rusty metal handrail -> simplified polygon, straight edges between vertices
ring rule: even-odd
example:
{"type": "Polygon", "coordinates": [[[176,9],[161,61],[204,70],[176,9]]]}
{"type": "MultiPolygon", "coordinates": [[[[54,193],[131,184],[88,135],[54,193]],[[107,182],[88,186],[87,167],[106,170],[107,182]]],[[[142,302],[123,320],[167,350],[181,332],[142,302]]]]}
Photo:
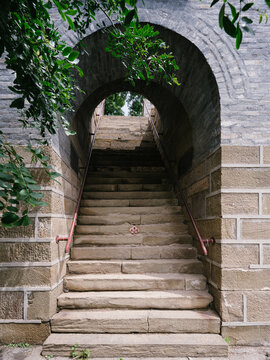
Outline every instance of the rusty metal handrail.
{"type": "MultiPolygon", "coordinates": [[[[90,135],[94,135],[93,136],[90,147],[89,155],[87,161],[83,178],[81,185],[79,194],[71,226],[68,236],[62,236],[58,235],[56,236],[56,240],[57,244],[60,241],[67,240],[67,241],[65,249],[65,253],[69,253],[69,251],[73,236],[78,216],[78,213],[82,196],[83,191],[87,175],[90,162],[93,149],[97,132],[99,124],[100,116],[99,114],[94,133],[90,133],[90,135]]],[[[103,105],[103,112],[104,110],[104,103],[103,105]]]]}
{"type": "Polygon", "coordinates": [[[207,250],[205,244],[209,245],[209,243],[215,243],[215,240],[213,236],[209,239],[203,239],[200,233],[195,220],[193,216],[190,208],[185,197],[176,177],[172,168],[169,161],[169,158],[166,151],[163,143],[160,137],[155,125],[149,112],[146,105],[146,107],[145,107],[149,115],[149,119],[152,129],[153,133],[156,137],[160,145],[166,162],[172,179],[174,183],[174,186],[179,194],[184,204],[192,224],[197,237],[199,241],[204,255],[207,255],[207,250]]]}

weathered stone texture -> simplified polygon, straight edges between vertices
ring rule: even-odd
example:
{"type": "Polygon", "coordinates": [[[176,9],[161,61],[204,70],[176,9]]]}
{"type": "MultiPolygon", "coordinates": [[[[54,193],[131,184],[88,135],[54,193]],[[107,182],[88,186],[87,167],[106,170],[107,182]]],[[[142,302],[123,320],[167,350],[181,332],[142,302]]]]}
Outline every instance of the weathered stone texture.
{"type": "Polygon", "coordinates": [[[50,326],[48,322],[47,323],[37,324],[17,324],[13,323],[5,324],[1,324],[0,329],[0,336],[2,344],[19,343],[42,344],[49,335],[50,333],[50,326]]]}
{"type": "Polygon", "coordinates": [[[217,239],[223,238],[226,239],[236,239],[236,220],[234,219],[224,219],[216,218],[218,219],[214,219],[206,220],[208,219],[198,221],[200,231],[202,236],[206,238],[211,238],[209,237],[213,236],[217,239]]]}
{"type": "Polygon", "coordinates": [[[229,327],[227,326],[222,327],[222,335],[224,338],[227,337],[230,339],[230,345],[241,345],[251,346],[270,345],[270,326],[265,325],[265,326],[261,325],[251,326],[233,326],[233,325],[229,327]]]}
{"type": "Polygon", "coordinates": [[[49,286],[53,285],[57,282],[57,278],[58,272],[57,265],[50,267],[18,267],[0,268],[0,286],[3,287],[26,286],[49,286]]]}
{"type": "Polygon", "coordinates": [[[211,191],[213,192],[219,190],[220,190],[221,186],[221,171],[220,169],[216,171],[211,174],[211,191]]]}
{"type": "Polygon", "coordinates": [[[257,188],[269,188],[270,168],[222,168],[222,187],[225,188],[252,188],[250,189],[257,188]]]}
{"type": "Polygon", "coordinates": [[[254,269],[250,270],[244,269],[221,269],[212,264],[212,278],[215,283],[223,290],[233,290],[237,291],[244,290],[257,290],[270,289],[270,269],[254,269]]]}
{"type": "Polygon", "coordinates": [[[31,243],[24,242],[20,243],[16,242],[17,243],[0,243],[0,262],[21,262],[28,261],[26,262],[51,261],[51,248],[50,243],[35,243],[31,242],[31,243]]]}
{"type": "Polygon", "coordinates": [[[0,294],[0,319],[22,319],[24,314],[23,309],[24,300],[24,296],[23,292],[11,292],[9,291],[5,292],[1,291],[0,294]]]}
{"type": "Polygon", "coordinates": [[[270,164],[270,146],[265,146],[263,147],[264,155],[263,160],[265,164],[270,164]]]}
{"type": "Polygon", "coordinates": [[[257,219],[255,220],[252,219],[248,220],[242,220],[242,237],[245,239],[270,239],[270,219],[257,219]]]}
{"type": "Polygon", "coordinates": [[[29,320],[36,320],[49,321],[52,316],[57,312],[57,297],[61,294],[63,290],[62,284],[51,291],[45,291],[47,292],[42,291],[32,292],[28,294],[27,318],[29,320]]]}
{"type": "Polygon", "coordinates": [[[263,194],[262,209],[263,214],[266,215],[270,215],[270,194],[263,194]]]}
{"type": "Polygon", "coordinates": [[[222,149],[222,164],[230,163],[231,164],[258,164],[260,160],[260,151],[259,147],[251,146],[223,146],[222,149]]]}
{"type": "Polygon", "coordinates": [[[269,300],[270,296],[270,287],[268,283],[268,291],[258,291],[246,292],[247,304],[247,321],[252,322],[258,322],[260,321],[265,322],[269,322],[270,320],[270,304],[269,300]]]}
{"type": "Polygon", "coordinates": [[[221,200],[222,214],[225,215],[233,215],[250,214],[255,215],[259,213],[259,195],[257,194],[235,193],[237,194],[222,194],[221,196],[221,200]]]}
{"type": "Polygon", "coordinates": [[[31,237],[30,238],[34,237],[35,233],[34,228],[34,219],[31,219],[31,224],[28,226],[24,227],[20,227],[6,228],[0,227],[0,238],[27,238],[31,237]]]}

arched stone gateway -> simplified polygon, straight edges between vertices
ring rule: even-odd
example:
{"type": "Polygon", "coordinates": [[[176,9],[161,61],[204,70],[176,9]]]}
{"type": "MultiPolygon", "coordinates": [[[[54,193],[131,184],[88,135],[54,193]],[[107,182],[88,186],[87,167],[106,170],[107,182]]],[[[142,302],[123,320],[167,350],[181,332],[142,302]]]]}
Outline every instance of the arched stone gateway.
{"type": "MultiPolygon", "coordinates": [[[[153,83],[147,86],[142,82],[137,82],[134,88],[124,80],[124,68],[104,50],[106,37],[102,31],[91,28],[85,40],[88,54],[82,55],[80,60],[85,76],[79,83],[85,94],[77,94],[74,104],[76,116],[70,115],[70,120],[78,135],[68,139],[61,129],[52,139],[48,151],[55,169],[63,174],[59,185],[50,183],[39,169],[35,170],[40,179],[48,206],[37,213],[33,212],[31,225],[25,229],[0,230],[0,287],[1,341],[7,343],[24,341],[40,343],[47,337],[50,331],[49,321],[57,309],[56,299],[62,292],[62,280],[66,270],[66,260],[63,243],[56,244],[55,235],[68,233],[81,178],[80,168],[84,165],[90,140],[91,116],[99,102],[112,93],[124,90],[132,90],[141,93],[155,105],[160,117],[159,124],[169,155],[204,237],[216,236],[216,245],[210,247],[208,257],[201,256],[216,310],[221,318],[221,330],[223,335],[229,337],[231,344],[265,344],[270,342],[269,296],[270,238],[270,154],[269,90],[270,86],[269,70],[269,27],[263,28],[264,38],[248,36],[240,51],[236,52],[231,41],[218,31],[216,11],[207,9],[200,1],[149,1],[140,10],[140,20],[154,25],[167,43],[171,45],[180,69],[181,87],[169,87],[163,84],[153,83]]],[[[0,126],[27,157],[23,149],[25,142],[17,125],[10,126],[16,115],[8,107],[11,96],[7,90],[11,76],[5,69],[2,59],[1,66],[2,85],[0,103],[3,110],[0,126]]],[[[74,36],[66,32],[66,36],[76,46],[74,36]]]]}

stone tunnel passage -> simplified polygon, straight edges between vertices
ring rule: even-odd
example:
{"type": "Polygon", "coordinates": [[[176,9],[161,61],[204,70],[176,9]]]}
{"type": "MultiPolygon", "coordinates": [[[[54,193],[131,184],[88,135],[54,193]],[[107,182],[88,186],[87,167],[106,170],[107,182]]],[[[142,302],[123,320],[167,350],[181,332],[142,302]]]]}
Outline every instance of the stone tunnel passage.
{"type": "MultiPolygon", "coordinates": [[[[218,87],[214,76],[205,58],[195,45],[185,38],[170,30],[160,26],[155,26],[161,37],[170,47],[175,57],[180,69],[178,74],[181,84],[180,86],[170,86],[164,83],[151,82],[148,86],[144,81],[137,81],[134,87],[125,80],[125,70],[119,60],[114,58],[105,51],[106,43],[106,34],[100,30],[85,38],[86,53],[80,56],[80,64],[85,75],[82,79],[77,78],[79,85],[84,92],[77,94],[75,101],[76,115],[70,119],[73,128],[78,132],[78,145],[82,153],[87,152],[89,140],[89,132],[91,115],[96,107],[103,99],[116,92],[129,91],[141,94],[155,106],[160,116],[160,129],[171,161],[180,176],[187,170],[197,164],[219,145],[220,139],[220,108],[218,87]]],[[[64,142],[60,146],[61,150],[65,148],[64,142]]]]}

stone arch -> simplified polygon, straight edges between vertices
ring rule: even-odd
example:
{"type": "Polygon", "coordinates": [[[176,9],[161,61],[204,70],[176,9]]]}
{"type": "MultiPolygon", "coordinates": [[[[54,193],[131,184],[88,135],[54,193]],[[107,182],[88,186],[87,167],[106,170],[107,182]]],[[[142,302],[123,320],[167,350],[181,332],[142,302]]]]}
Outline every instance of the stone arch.
{"type": "Polygon", "coordinates": [[[163,127],[163,136],[171,156],[171,160],[179,170],[183,165],[185,170],[197,163],[220,144],[220,100],[218,86],[212,71],[204,56],[192,42],[175,32],[160,26],[155,26],[161,36],[170,46],[180,67],[179,76],[182,85],[171,87],[164,83],[153,82],[147,86],[143,81],[136,82],[135,87],[125,81],[125,70],[120,62],[105,51],[106,39],[106,34],[100,30],[88,36],[84,40],[87,52],[80,59],[80,63],[85,75],[83,79],[78,79],[79,85],[85,93],[76,95],[75,103],[76,115],[70,119],[77,131],[80,144],[84,147],[87,146],[87,136],[90,116],[94,109],[100,101],[112,93],[126,90],[138,92],[150,100],[158,109],[163,127]]]}

